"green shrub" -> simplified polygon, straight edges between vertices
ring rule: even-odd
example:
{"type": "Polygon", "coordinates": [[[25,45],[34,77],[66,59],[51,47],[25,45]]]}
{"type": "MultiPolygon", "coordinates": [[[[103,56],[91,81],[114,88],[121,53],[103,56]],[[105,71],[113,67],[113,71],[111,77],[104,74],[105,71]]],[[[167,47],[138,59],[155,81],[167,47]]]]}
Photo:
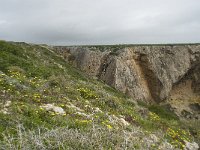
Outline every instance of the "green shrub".
{"type": "Polygon", "coordinates": [[[97,99],[98,98],[96,94],[94,92],[87,88],[78,88],[80,89],[76,89],[80,92],[80,96],[84,98],[85,99],[97,99]]]}
{"type": "Polygon", "coordinates": [[[148,107],[150,111],[155,113],[162,118],[169,120],[178,120],[178,116],[175,115],[177,114],[175,114],[171,111],[167,109],[162,106],[158,105],[151,105],[148,107]]]}

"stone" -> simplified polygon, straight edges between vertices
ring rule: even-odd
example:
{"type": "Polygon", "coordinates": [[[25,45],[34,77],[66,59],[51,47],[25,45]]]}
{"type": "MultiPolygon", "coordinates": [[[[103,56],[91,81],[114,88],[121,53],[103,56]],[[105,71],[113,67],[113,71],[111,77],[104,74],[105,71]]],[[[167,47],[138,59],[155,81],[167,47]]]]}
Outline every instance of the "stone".
{"type": "Polygon", "coordinates": [[[2,108],[4,109],[0,110],[0,113],[7,114],[11,114],[9,113],[7,108],[2,108]]]}
{"type": "Polygon", "coordinates": [[[94,114],[87,114],[83,112],[75,112],[75,114],[86,117],[86,118],[91,119],[93,115],[94,114]]]}
{"type": "Polygon", "coordinates": [[[6,101],[5,105],[3,106],[5,107],[9,107],[10,106],[12,102],[10,101],[6,101]]]}
{"type": "Polygon", "coordinates": [[[48,111],[54,111],[54,112],[62,115],[66,114],[64,110],[63,109],[63,108],[56,106],[53,104],[45,104],[39,107],[43,108],[48,111]]]}
{"type": "Polygon", "coordinates": [[[6,101],[5,104],[0,103],[0,105],[4,106],[3,107],[0,111],[0,113],[6,114],[10,114],[9,110],[8,112],[8,106],[9,108],[12,102],[10,101],[6,101]]]}
{"type": "Polygon", "coordinates": [[[94,110],[95,113],[101,113],[103,112],[99,109],[101,108],[95,107],[94,110]]]}
{"type": "Polygon", "coordinates": [[[122,125],[123,126],[129,126],[130,124],[123,118],[119,118],[118,121],[118,123],[122,125]]]}
{"type": "Polygon", "coordinates": [[[198,150],[199,149],[199,145],[195,142],[189,143],[191,142],[185,141],[185,146],[184,150],[198,150]]]}

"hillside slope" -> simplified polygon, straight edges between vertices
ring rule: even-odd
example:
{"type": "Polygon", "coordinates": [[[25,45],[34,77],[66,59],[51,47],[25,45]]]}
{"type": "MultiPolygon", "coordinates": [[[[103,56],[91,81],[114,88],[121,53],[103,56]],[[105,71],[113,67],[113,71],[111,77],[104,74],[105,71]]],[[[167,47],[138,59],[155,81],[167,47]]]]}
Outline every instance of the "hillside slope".
{"type": "Polygon", "coordinates": [[[58,149],[153,149],[189,149],[193,150],[198,149],[198,144],[200,140],[199,120],[181,120],[175,114],[164,107],[156,105],[148,105],[142,102],[136,102],[133,98],[129,97],[98,80],[94,79],[72,67],[61,57],[54,52],[54,48],[46,45],[37,45],[22,43],[17,43],[0,41],[0,137],[0,149],[58,149]]]}

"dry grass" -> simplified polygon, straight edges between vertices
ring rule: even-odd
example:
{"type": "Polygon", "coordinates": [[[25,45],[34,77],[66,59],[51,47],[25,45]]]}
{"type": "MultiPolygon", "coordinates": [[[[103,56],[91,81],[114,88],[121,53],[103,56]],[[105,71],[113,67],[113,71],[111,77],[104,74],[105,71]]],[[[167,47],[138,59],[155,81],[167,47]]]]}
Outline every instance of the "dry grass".
{"type": "Polygon", "coordinates": [[[125,130],[112,130],[105,128],[99,126],[93,125],[93,127],[87,131],[81,131],[77,129],[71,129],[67,127],[53,129],[49,130],[45,128],[39,128],[33,131],[26,131],[22,125],[17,125],[17,136],[13,137],[11,134],[7,135],[4,135],[4,140],[0,142],[0,146],[2,150],[30,150],[28,149],[37,150],[47,150],[76,149],[129,149],[133,150],[134,149],[149,149],[157,145],[154,140],[152,144],[148,134],[146,134],[139,128],[133,128],[129,130],[131,131],[125,130]],[[150,141],[148,144],[148,140],[150,141]]]}

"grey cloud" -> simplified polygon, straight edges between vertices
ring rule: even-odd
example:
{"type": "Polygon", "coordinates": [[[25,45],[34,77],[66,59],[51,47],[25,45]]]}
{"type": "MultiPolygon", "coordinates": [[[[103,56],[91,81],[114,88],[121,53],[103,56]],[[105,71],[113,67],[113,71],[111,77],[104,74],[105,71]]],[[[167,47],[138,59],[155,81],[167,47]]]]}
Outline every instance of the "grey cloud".
{"type": "Polygon", "coordinates": [[[200,42],[200,1],[196,0],[134,0],[83,0],[14,0],[0,0],[0,39],[38,43],[44,43],[56,45],[81,44],[110,44],[133,43],[157,43],[200,42]]]}

